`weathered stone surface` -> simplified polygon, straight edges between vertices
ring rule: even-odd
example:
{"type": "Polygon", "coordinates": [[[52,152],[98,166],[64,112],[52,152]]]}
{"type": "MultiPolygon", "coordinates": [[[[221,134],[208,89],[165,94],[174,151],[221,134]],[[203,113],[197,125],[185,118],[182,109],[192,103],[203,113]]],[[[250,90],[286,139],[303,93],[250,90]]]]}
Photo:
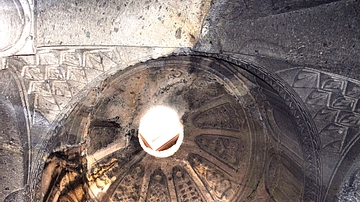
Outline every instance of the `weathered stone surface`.
{"type": "Polygon", "coordinates": [[[345,1],[339,1],[328,3],[332,1],[267,1],[247,0],[245,1],[218,1],[212,12],[206,18],[209,24],[209,28],[200,44],[199,49],[204,51],[240,53],[246,55],[251,55],[261,57],[267,57],[285,60],[301,65],[309,65],[321,68],[323,70],[340,74],[354,78],[359,79],[360,45],[358,40],[360,36],[359,31],[360,18],[358,14],[360,11],[360,5],[358,1],[351,0],[345,1]]]}
{"type": "Polygon", "coordinates": [[[0,0],[0,61],[0,201],[41,201],[43,197],[77,201],[87,198],[112,201],[124,200],[209,201],[217,200],[276,201],[334,201],[359,200],[360,97],[359,0],[266,0],[238,0],[154,1],[82,1],[74,0],[66,1],[0,0]],[[137,121],[145,109],[159,103],[172,105],[182,113],[181,120],[185,127],[183,144],[174,156],[159,160],[143,152],[138,141],[137,121]],[[171,54],[182,54],[150,61],[171,54]]]}
{"type": "Polygon", "coordinates": [[[26,155],[28,151],[27,146],[26,123],[22,122],[24,121],[23,109],[19,95],[19,90],[14,79],[9,71],[5,70],[0,70],[0,75],[3,80],[0,81],[0,143],[0,187],[0,200],[4,200],[6,196],[14,191],[22,188],[25,186],[27,178],[27,157],[26,155]]]}
{"type": "MultiPolygon", "coordinates": [[[[60,138],[56,142],[46,142],[48,148],[62,148],[54,145],[72,145],[80,151],[86,148],[87,153],[86,162],[81,162],[83,171],[74,173],[85,178],[75,177],[73,183],[80,184],[83,188],[77,195],[86,196],[85,182],[79,180],[89,181],[89,191],[102,200],[116,200],[122,198],[135,199],[141,197],[150,200],[161,199],[174,200],[188,197],[181,192],[192,193],[197,200],[238,200],[248,198],[253,199],[258,198],[282,200],[319,200],[321,192],[319,179],[320,175],[316,145],[312,145],[317,139],[309,128],[303,124],[307,114],[302,111],[295,94],[290,91],[278,88],[279,82],[268,80],[277,91],[240,68],[248,68],[242,62],[236,66],[226,62],[205,57],[178,56],[160,59],[131,67],[110,77],[97,87],[96,95],[90,91],[88,95],[78,102],[58,130],[47,135],[60,138]],[[142,152],[136,139],[139,118],[150,106],[160,104],[171,106],[181,113],[185,131],[185,140],[179,151],[172,156],[165,159],[157,159],[142,152]],[[208,95],[210,86],[216,86],[217,92],[201,105],[193,105],[193,101],[208,95]],[[187,184],[186,188],[174,180],[175,189],[164,179],[179,180],[183,176],[187,184]],[[242,76],[237,77],[229,72],[235,67],[242,76]],[[183,171],[174,175],[174,170],[178,170],[183,167],[183,171]],[[86,138],[86,144],[79,143],[86,138]],[[265,167],[267,176],[262,173],[265,167]],[[102,133],[94,133],[95,129],[102,133]],[[277,110],[285,111],[278,114],[277,110]],[[135,179],[132,183],[128,179],[135,179]]],[[[68,158],[60,158],[55,151],[46,162],[64,162],[65,166],[61,168],[74,170],[70,150],[59,150],[68,158]]],[[[47,167],[46,172],[42,172],[45,179],[51,179],[60,172],[47,167]]],[[[50,197],[56,197],[56,192],[49,189],[43,190],[50,197]]],[[[63,185],[69,190],[71,181],[63,185]]],[[[67,196],[73,192],[62,192],[67,196]]],[[[247,70],[257,71],[255,67],[247,70]]],[[[42,196],[33,196],[38,200],[42,196]]],[[[63,181],[54,179],[59,183],[63,181]]]]}
{"type": "Polygon", "coordinates": [[[148,1],[144,0],[138,1],[78,1],[74,0],[70,1],[46,1],[40,0],[38,4],[37,42],[38,46],[80,45],[114,45],[137,46],[170,47],[191,47],[198,39],[203,19],[210,5],[210,1],[203,0],[193,1],[167,1],[163,0],[155,1],[148,1]]]}
{"type": "Polygon", "coordinates": [[[34,46],[34,0],[13,0],[15,1],[7,0],[1,0],[0,3],[1,7],[0,8],[0,39],[1,37],[0,46],[0,57],[6,56],[10,56],[14,54],[34,54],[35,51],[34,46]]]}
{"type": "Polygon", "coordinates": [[[22,56],[21,59],[30,61],[24,64],[15,64],[22,78],[25,82],[25,88],[34,109],[34,118],[42,119],[43,116],[49,122],[53,122],[63,109],[64,109],[78,98],[78,94],[82,92],[82,90],[91,88],[91,86],[102,80],[98,78],[104,78],[116,72],[136,63],[171,53],[176,48],[158,48],[136,47],[120,47],[119,46],[104,48],[75,48],[53,49],[44,48],[38,50],[37,56],[22,56]]]}

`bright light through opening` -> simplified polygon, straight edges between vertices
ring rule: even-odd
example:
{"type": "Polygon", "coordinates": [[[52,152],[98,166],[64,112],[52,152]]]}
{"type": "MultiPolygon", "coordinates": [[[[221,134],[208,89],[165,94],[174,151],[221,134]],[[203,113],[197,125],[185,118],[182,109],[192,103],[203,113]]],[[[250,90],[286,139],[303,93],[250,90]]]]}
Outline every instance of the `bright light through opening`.
{"type": "Polygon", "coordinates": [[[181,144],[183,140],[183,126],[180,121],[179,117],[176,111],[168,107],[162,106],[158,106],[152,108],[141,118],[139,128],[139,138],[140,144],[145,151],[150,154],[157,157],[167,157],[172,155],[179,149],[181,144]]]}

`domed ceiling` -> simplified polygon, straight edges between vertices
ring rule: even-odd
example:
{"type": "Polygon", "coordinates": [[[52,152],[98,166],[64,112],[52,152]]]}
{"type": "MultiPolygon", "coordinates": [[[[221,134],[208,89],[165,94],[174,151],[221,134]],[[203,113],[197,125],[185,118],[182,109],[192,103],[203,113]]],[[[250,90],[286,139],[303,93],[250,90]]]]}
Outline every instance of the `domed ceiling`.
{"type": "Polygon", "coordinates": [[[66,1],[24,0],[14,1],[0,0],[1,17],[0,26],[10,28],[0,32],[6,40],[0,43],[0,130],[0,201],[67,201],[71,202],[96,201],[355,201],[360,200],[360,127],[359,14],[359,2],[351,0],[305,2],[301,1],[182,1],[66,1]],[[174,114],[147,119],[155,121],[145,129],[139,129],[145,113],[157,107],[173,109],[174,114]],[[176,120],[176,131],[169,121],[173,116],[176,120]],[[151,129],[162,131],[158,136],[151,129]],[[157,137],[146,136],[147,132],[157,137]],[[163,142],[154,147],[156,141],[163,142]]]}
{"type": "Polygon", "coordinates": [[[54,136],[47,144],[47,149],[55,151],[49,154],[42,170],[37,171],[42,173],[41,190],[32,190],[38,194],[38,200],[51,201],[78,201],[94,199],[101,201],[203,201],[282,200],[286,201],[316,199],[319,190],[316,186],[319,174],[316,153],[311,141],[306,142],[305,138],[313,139],[311,130],[301,125],[306,121],[306,117],[294,117],[294,115],[307,116],[300,110],[302,106],[295,103],[296,95],[283,91],[283,98],[269,85],[245,69],[254,68],[241,63],[237,65],[220,59],[198,56],[173,56],[136,65],[119,72],[103,81],[77,102],[73,109],[57,128],[47,136],[54,136]],[[177,112],[184,127],[184,138],[179,150],[174,155],[164,158],[158,158],[146,153],[139,144],[139,120],[152,106],[168,106],[177,112]],[[311,170],[305,166],[312,166],[317,169],[311,170]],[[306,159],[306,155],[311,155],[312,159],[306,159]],[[289,99],[287,104],[284,99],[289,99]]]}

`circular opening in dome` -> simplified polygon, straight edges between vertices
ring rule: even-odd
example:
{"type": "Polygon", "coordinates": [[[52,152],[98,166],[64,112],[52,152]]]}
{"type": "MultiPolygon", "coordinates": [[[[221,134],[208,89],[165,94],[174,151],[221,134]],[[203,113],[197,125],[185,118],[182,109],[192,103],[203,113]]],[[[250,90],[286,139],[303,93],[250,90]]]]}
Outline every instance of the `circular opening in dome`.
{"type": "Polygon", "coordinates": [[[157,106],[152,108],[141,118],[139,128],[139,141],[142,148],[148,153],[153,156],[162,158],[171,156],[179,149],[184,137],[183,130],[183,126],[180,121],[180,119],[176,111],[168,107],[164,106],[157,106]]]}

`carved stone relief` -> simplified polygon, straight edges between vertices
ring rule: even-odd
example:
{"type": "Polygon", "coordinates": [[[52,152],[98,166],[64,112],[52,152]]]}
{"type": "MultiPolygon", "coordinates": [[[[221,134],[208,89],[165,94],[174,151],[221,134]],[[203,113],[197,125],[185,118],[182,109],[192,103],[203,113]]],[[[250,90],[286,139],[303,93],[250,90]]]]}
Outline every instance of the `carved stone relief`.
{"type": "Polygon", "coordinates": [[[191,201],[200,202],[205,201],[202,195],[201,194],[199,189],[192,178],[191,178],[189,174],[185,169],[180,166],[177,166],[173,168],[173,175],[172,175],[175,188],[178,199],[179,202],[191,201]]]}
{"type": "Polygon", "coordinates": [[[139,201],[141,188],[142,186],[142,179],[144,176],[145,168],[143,165],[139,164],[137,165],[136,165],[132,168],[129,171],[125,176],[117,187],[111,198],[113,202],[114,201],[139,201]]]}
{"type": "Polygon", "coordinates": [[[360,82],[353,80],[349,80],[343,77],[311,69],[301,68],[296,68],[288,71],[282,71],[278,73],[286,81],[293,86],[295,91],[299,94],[309,110],[318,130],[321,144],[320,150],[323,156],[323,160],[326,164],[323,177],[325,183],[331,183],[330,179],[331,169],[335,169],[337,162],[341,162],[347,155],[347,153],[354,144],[360,132],[358,105],[359,100],[358,93],[360,82]]]}
{"type": "MultiPolygon", "coordinates": [[[[154,95],[159,99],[151,104],[159,103],[182,106],[188,106],[178,108],[184,115],[184,122],[193,124],[188,131],[196,131],[198,135],[192,138],[193,144],[206,153],[201,154],[193,153],[187,157],[190,170],[181,171],[185,175],[190,177],[188,182],[195,183],[191,189],[199,190],[195,192],[191,192],[195,199],[206,200],[206,196],[211,196],[212,200],[228,199],[231,200],[235,197],[244,197],[245,191],[237,191],[230,187],[242,187],[238,183],[230,180],[233,175],[231,172],[236,171],[234,174],[239,179],[243,178],[237,172],[243,169],[246,164],[242,162],[251,156],[245,155],[245,159],[239,154],[249,154],[246,148],[251,141],[246,143],[247,140],[234,136],[237,133],[249,132],[252,130],[248,126],[248,118],[244,118],[248,112],[242,110],[231,102],[226,102],[228,94],[240,95],[237,99],[236,103],[244,103],[247,107],[251,106],[246,104],[248,99],[243,92],[250,92],[255,95],[258,92],[265,92],[268,84],[259,84],[255,77],[242,72],[249,80],[240,82],[230,77],[231,84],[220,83],[223,75],[231,75],[224,72],[218,74],[212,69],[206,70],[212,72],[209,76],[204,75],[197,77],[191,74],[199,74],[202,65],[206,66],[208,59],[203,60],[199,59],[197,62],[198,69],[195,71],[190,68],[187,70],[178,69],[177,62],[171,63],[167,63],[166,69],[161,69],[150,63],[150,67],[154,66],[154,69],[144,71],[149,73],[144,73],[134,67],[132,71],[139,72],[132,74],[137,76],[132,76],[125,71],[124,75],[129,75],[120,82],[113,76],[105,82],[99,84],[99,86],[89,91],[88,96],[81,100],[82,105],[73,105],[72,114],[70,113],[69,118],[62,121],[65,125],[58,129],[57,139],[53,139],[49,135],[50,141],[47,145],[51,148],[56,148],[61,145],[66,145],[79,144],[86,141],[88,154],[87,161],[90,162],[99,161],[103,155],[108,156],[114,145],[123,145],[120,147],[127,148],[126,144],[120,143],[130,137],[123,136],[120,139],[113,134],[133,134],[129,136],[137,136],[136,132],[130,133],[125,131],[132,131],[137,128],[129,128],[129,124],[123,123],[136,123],[143,110],[139,108],[138,112],[130,109],[141,105],[141,100],[152,100],[150,95],[154,95]],[[250,91],[243,87],[233,90],[231,86],[235,83],[241,84],[250,82],[258,83],[254,86],[260,86],[260,91],[256,88],[250,91]],[[215,185],[214,181],[219,180],[227,185],[226,191],[218,189],[215,185]],[[178,99],[168,98],[165,96],[175,92],[181,94],[176,96],[178,99]],[[185,91],[180,90],[183,86],[190,85],[189,90],[185,91]],[[217,131],[224,131],[225,133],[221,135],[214,133],[217,131]],[[98,141],[94,141],[98,136],[105,137],[98,141]],[[120,95],[126,92],[132,92],[126,96],[120,95]],[[155,81],[159,82],[164,79],[164,83],[152,83],[155,81]],[[187,109],[196,113],[186,113],[187,109]],[[91,156],[101,155],[93,159],[91,156]],[[199,101],[203,104],[193,104],[199,101]],[[85,137],[82,131],[87,131],[85,137]],[[144,93],[138,93],[145,89],[144,93]],[[206,195],[207,191],[211,195],[206,195]],[[221,167],[226,164],[225,168],[221,167]],[[107,134],[110,139],[107,139],[107,134]]],[[[116,163],[105,172],[93,171],[89,171],[88,176],[95,176],[94,173],[98,173],[97,180],[87,177],[91,187],[80,188],[86,194],[80,197],[89,197],[112,198],[113,202],[119,198],[126,197],[134,199],[141,197],[151,199],[153,195],[147,195],[150,191],[154,192],[154,197],[160,191],[166,189],[157,184],[157,192],[149,187],[156,186],[149,183],[146,189],[137,189],[131,186],[139,187],[141,185],[131,185],[127,188],[120,184],[125,182],[126,177],[122,178],[119,176],[126,175],[130,175],[126,169],[122,171],[112,171],[120,165],[116,163]],[[89,191],[98,195],[89,195],[87,189],[92,190],[108,190],[112,192],[108,193],[103,191],[89,191]],[[112,185],[121,179],[118,186],[112,185]]],[[[281,163],[274,167],[272,172],[269,166],[268,169],[270,174],[268,182],[276,182],[277,177],[276,173],[285,170],[280,172],[290,172],[289,175],[283,175],[282,181],[290,180],[289,183],[297,185],[290,192],[285,185],[273,184],[265,184],[267,190],[272,190],[264,194],[269,198],[274,198],[280,200],[287,197],[299,199],[309,197],[306,188],[301,188],[301,183],[294,183],[301,178],[294,177],[293,170],[281,163]],[[279,193],[286,193],[292,193],[286,196],[279,193]]],[[[305,160],[302,156],[301,152],[305,149],[297,136],[290,135],[304,130],[300,128],[290,133],[279,124],[276,117],[283,116],[287,116],[292,115],[291,108],[287,108],[290,112],[281,113],[277,115],[276,109],[271,116],[263,114],[265,119],[269,121],[273,119],[277,124],[277,129],[272,129],[278,134],[284,133],[294,142],[300,141],[296,144],[298,148],[292,151],[294,155],[299,157],[289,157],[298,164],[305,160]]],[[[270,94],[256,95],[260,109],[269,104],[271,110],[277,107],[276,102],[283,102],[281,96],[275,95],[276,99],[272,102],[271,93],[278,94],[273,90],[269,90],[270,94]],[[268,104],[260,104],[263,102],[268,104]]],[[[139,168],[139,172],[144,172],[149,174],[139,174],[144,178],[151,177],[154,172],[159,180],[154,182],[161,183],[160,177],[169,176],[177,166],[183,167],[184,165],[177,165],[169,170],[161,166],[161,170],[156,170],[156,166],[147,171],[139,168]]],[[[327,109],[333,109],[356,112],[356,106],[351,102],[345,102],[345,108],[335,103],[339,101],[334,101],[334,103],[328,105],[327,109]],[[348,106],[352,106],[351,111],[348,106]]],[[[179,185],[173,177],[174,181],[163,186],[169,191],[168,197],[172,198],[179,193],[179,185]]],[[[30,92],[30,94],[36,92],[53,96],[51,93],[51,88],[38,88],[39,90],[30,92]]],[[[329,120],[339,120],[340,123],[348,128],[353,127],[351,122],[340,122],[340,118],[335,119],[330,117],[329,120]]],[[[107,168],[111,164],[108,159],[97,170],[101,170],[107,168]]],[[[310,102],[311,91],[308,97],[303,101],[308,105],[316,105],[316,102],[310,102]]],[[[75,194],[67,194],[67,201],[69,197],[73,200],[79,200],[79,196],[75,194]]],[[[39,190],[40,182],[34,182],[34,190],[39,190]]],[[[352,94],[350,92],[344,92],[344,96],[351,98],[352,94]]],[[[148,158],[144,157],[143,163],[150,164],[148,158]]],[[[71,178],[80,183],[76,174],[71,178]]],[[[281,138],[284,145],[288,144],[286,139],[277,136],[281,138]]],[[[96,170],[96,164],[92,164],[89,168],[96,170]]],[[[295,115],[293,124],[299,124],[295,115]]],[[[136,183],[144,185],[144,181],[141,180],[136,183]]],[[[66,98],[66,92],[59,95],[66,98]]],[[[311,107],[309,107],[310,114],[314,114],[311,107]]],[[[42,164],[41,161],[38,167],[40,172],[42,164]]],[[[315,118],[323,113],[315,113],[315,118]]],[[[55,77],[60,80],[68,77],[55,77]]],[[[281,159],[280,162],[290,162],[281,159]]],[[[35,77],[29,77],[29,79],[35,79],[35,77]]],[[[177,200],[181,201],[180,195],[177,200]]],[[[43,197],[39,195],[34,198],[43,197]]],[[[117,74],[122,76],[122,72],[117,74]]],[[[261,193],[255,191],[257,195],[261,193]]],[[[251,193],[248,197],[252,198],[251,193]]],[[[342,86],[339,84],[333,86],[342,86]]],[[[33,177],[40,174],[36,174],[31,177],[33,177]]],[[[60,198],[65,196],[59,195],[60,198]]],[[[221,61],[218,65],[222,65],[221,61]]],[[[350,86],[355,84],[351,83],[350,86]]]]}
{"type": "Polygon", "coordinates": [[[154,171],[150,177],[147,193],[146,197],[146,201],[152,202],[157,201],[165,202],[166,201],[170,201],[170,194],[168,188],[167,179],[164,173],[159,169],[158,169],[154,171]]]}
{"type": "MultiPolygon", "coordinates": [[[[252,98],[235,92],[246,92],[248,87],[240,85],[233,91],[230,83],[226,83],[220,78],[229,70],[220,63],[206,71],[207,64],[213,61],[196,57],[179,56],[138,65],[116,74],[99,85],[97,94],[92,94],[92,91],[77,104],[57,133],[48,133],[59,137],[60,145],[81,144],[83,148],[81,152],[86,161],[81,164],[88,170],[82,173],[88,185],[88,190],[83,190],[83,197],[96,198],[100,200],[110,200],[115,201],[124,199],[137,201],[140,197],[148,201],[158,200],[165,201],[173,200],[184,201],[191,199],[202,201],[215,200],[235,200],[245,197],[254,197],[250,194],[255,191],[263,168],[263,160],[264,151],[260,148],[265,142],[266,131],[262,130],[264,126],[257,118],[255,111],[260,110],[255,107],[250,111],[242,107],[250,102],[252,98]],[[140,115],[149,107],[149,103],[173,106],[178,112],[183,114],[182,120],[185,125],[185,141],[177,152],[172,156],[165,159],[156,159],[149,155],[145,155],[137,141],[137,129],[140,115]],[[215,86],[219,94],[205,104],[191,110],[188,103],[201,96],[208,85],[215,86]],[[210,112],[219,116],[219,120],[212,120],[213,116],[204,116],[210,112]],[[223,69],[219,75],[207,73],[207,71],[218,71],[219,67],[223,69]],[[192,65],[198,63],[202,64],[195,71],[191,70],[192,65]],[[198,84],[199,78],[205,78],[200,89],[198,84]],[[74,136],[75,142],[69,141],[68,134],[74,136]],[[187,92],[196,89],[192,97],[187,92]],[[228,93],[234,93],[238,98],[236,99],[228,93]],[[198,122],[200,116],[205,122],[198,122]],[[96,101],[89,105],[88,100],[96,101]],[[212,78],[211,82],[207,82],[208,78],[212,78]],[[257,138],[250,138],[255,134],[257,138]],[[176,159],[185,159],[180,162],[176,159]]],[[[55,197],[57,193],[46,188],[43,192],[55,197]]],[[[43,172],[43,179],[51,177],[40,168],[37,172],[43,172]]],[[[57,147],[50,141],[47,146],[56,150],[57,147]]],[[[36,201],[43,197],[34,195],[36,201]]],[[[33,192],[39,192],[35,185],[33,192]]]]}
{"type": "MultiPolygon", "coordinates": [[[[33,103],[34,110],[42,115],[50,122],[54,121],[57,115],[73,100],[77,98],[78,93],[89,86],[98,79],[111,74],[115,71],[123,69],[128,65],[142,60],[146,60],[149,56],[146,54],[152,54],[156,57],[156,49],[150,48],[138,48],[142,53],[135,56],[128,52],[127,48],[117,47],[119,48],[84,49],[64,49],[56,50],[49,49],[39,50],[37,55],[33,59],[32,63],[28,63],[20,67],[19,73],[23,77],[31,103],[33,103]]],[[[166,54],[170,49],[159,50],[159,54],[166,54]]]]}
{"type": "Polygon", "coordinates": [[[346,77],[358,78],[353,64],[357,64],[357,20],[358,2],[349,0],[305,2],[299,1],[213,1],[204,0],[186,1],[137,1],[111,2],[99,0],[95,2],[39,0],[0,0],[0,140],[0,200],[11,201],[218,201],[337,201],[358,200],[359,169],[358,162],[360,142],[360,81],[346,77]],[[144,152],[138,140],[138,124],[143,114],[153,105],[166,105],[176,109],[184,126],[184,142],[174,155],[165,159],[158,159],[144,152]],[[340,17],[320,26],[311,19],[325,19],[332,15],[340,17]],[[302,23],[290,16],[304,16],[302,23]],[[340,73],[345,76],[324,72],[319,69],[340,73]],[[297,25],[310,29],[296,30],[297,25]],[[331,36],[326,29],[336,31],[331,36]],[[285,60],[301,65],[286,64],[285,60]],[[313,64],[310,69],[303,64],[313,64]],[[322,42],[314,43],[311,38],[322,42]]]}
{"type": "MultiPolygon", "coordinates": [[[[249,116],[248,112],[240,109],[239,105],[226,101],[231,88],[219,84],[217,91],[223,93],[217,93],[218,97],[215,97],[196,108],[192,107],[191,113],[186,111],[190,109],[189,105],[182,105],[188,108],[178,108],[178,110],[185,110],[183,120],[185,124],[190,124],[187,130],[188,134],[199,134],[193,137],[190,135],[188,138],[194,142],[189,142],[190,145],[195,145],[205,153],[199,153],[190,146],[191,155],[184,156],[189,162],[186,172],[194,179],[195,187],[205,187],[199,189],[199,198],[204,197],[211,196],[212,200],[228,199],[231,200],[235,197],[254,197],[251,193],[262,194],[256,189],[251,191],[247,189],[243,188],[237,191],[229,187],[243,187],[236,181],[229,180],[236,176],[237,179],[246,179],[250,175],[260,177],[261,170],[255,171],[253,169],[253,174],[245,174],[248,172],[240,172],[248,169],[248,158],[253,158],[248,149],[250,144],[257,144],[256,141],[260,141],[258,146],[265,144],[264,140],[261,140],[261,136],[266,137],[268,133],[252,133],[251,126],[249,129],[249,118],[243,118],[249,116]],[[205,115],[211,113],[215,113],[219,117],[226,116],[234,117],[230,119],[226,118],[221,119],[224,123],[211,119],[214,115],[208,121],[205,115]],[[221,191],[215,185],[214,181],[219,180],[228,185],[226,189],[221,191]],[[235,121],[238,128],[229,127],[227,120],[231,122],[235,121]],[[256,138],[251,141],[246,136],[247,133],[254,134],[256,138]],[[203,117],[204,121],[199,122],[199,117],[203,117]],[[215,131],[225,131],[219,134],[215,131]],[[244,135],[237,136],[239,132],[244,135]],[[210,191],[210,195],[204,194],[210,191]]],[[[73,113],[80,115],[83,121],[79,120],[80,125],[86,128],[77,128],[71,129],[73,126],[65,130],[60,130],[62,134],[66,134],[66,130],[78,135],[78,140],[89,138],[87,141],[88,149],[93,156],[98,155],[97,160],[106,157],[114,146],[127,138],[123,136],[115,137],[114,134],[121,134],[135,126],[135,132],[130,135],[136,137],[136,123],[138,122],[137,115],[142,113],[141,108],[146,108],[146,104],[140,104],[144,100],[149,100],[149,95],[156,95],[157,100],[151,101],[157,103],[169,104],[176,103],[186,103],[190,100],[197,99],[196,96],[190,99],[187,91],[179,91],[183,85],[190,85],[189,89],[198,88],[198,93],[192,94],[202,96],[201,90],[207,85],[212,85],[221,81],[218,77],[208,76],[216,79],[209,82],[204,82],[204,87],[199,89],[196,82],[184,82],[184,78],[194,78],[198,79],[200,77],[192,77],[191,74],[196,74],[200,71],[199,67],[197,71],[178,69],[179,65],[175,70],[173,67],[177,60],[167,62],[166,69],[160,69],[156,67],[160,64],[155,62],[148,64],[157,68],[142,71],[137,69],[131,70],[138,73],[129,74],[123,73],[128,77],[118,79],[114,76],[101,85],[100,94],[93,94],[98,97],[94,99],[87,97],[83,99],[82,103],[88,103],[88,100],[97,100],[97,102],[87,105],[79,105],[73,113]],[[112,139],[107,143],[97,146],[101,141],[94,141],[100,133],[93,133],[94,129],[105,132],[101,137],[112,134],[115,139],[112,139]],[[118,95],[114,96],[113,92],[117,92],[121,94],[128,92],[132,92],[127,97],[118,95]],[[167,94],[176,93],[178,99],[168,99],[167,94]],[[87,131],[89,137],[83,137],[82,131],[87,131]],[[141,105],[138,112],[130,109],[141,105]],[[177,75],[170,78],[163,75],[177,75]],[[160,82],[160,85],[153,83],[155,81],[160,82]],[[91,111],[93,115],[85,115],[91,111]],[[122,123],[133,123],[133,126],[126,124],[122,123]],[[161,84],[162,79],[166,79],[163,84],[161,84]],[[122,82],[130,84],[123,86],[122,82]],[[174,74],[168,74],[171,72],[178,72],[174,74]],[[161,88],[155,88],[158,86],[165,86],[161,88]],[[145,72],[150,72],[149,77],[145,72]],[[118,109],[117,106],[123,106],[118,109]],[[100,156],[96,153],[102,153],[100,156]],[[122,112],[115,112],[120,110],[122,112]],[[139,92],[145,92],[140,94],[139,92]]],[[[291,160],[281,160],[275,166],[272,173],[269,177],[270,180],[264,182],[274,182],[277,178],[275,174],[280,170],[288,169],[289,175],[284,175],[282,181],[293,184],[293,194],[286,196],[295,199],[299,199],[309,197],[306,186],[302,185],[302,173],[301,163],[305,160],[302,153],[305,149],[301,145],[299,150],[292,150],[292,153],[287,154],[291,160]],[[293,166],[289,167],[287,162],[298,166],[297,170],[294,174],[293,166]]],[[[170,174],[175,167],[168,168],[163,166],[168,161],[164,161],[159,165],[152,160],[150,156],[145,156],[137,159],[149,166],[149,170],[145,169],[144,179],[153,176],[153,173],[157,173],[159,179],[170,174]]],[[[285,195],[281,196],[278,194],[287,192],[284,185],[264,184],[270,192],[262,192],[263,195],[280,201],[285,195]],[[280,190],[275,192],[273,190],[280,190]]],[[[124,170],[118,174],[110,175],[115,177],[113,183],[111,178],[107,177],[110,188],[106,188],[104,184],[102,193],[94,191],[91,192],[99,193],[96,197],[111,197],[107,195],[114,192],[117,187],[112,185],[120,177],[122,172],[126,173],[128,171],[124,170]],[[105,189],[110,192],[105,194],[105,189]]],[[[158,187],[156,194],[161,190],[169,189],[169,198],[173,197],[177,193],[176,182],[173,182],[174,186],[170,183],[158,187]]],[[[145,183],[146,187],[133,193],[140,193],[140,196],[150,199],[151,197],[147,195],[151,185],[145,183]]],[[[274,130],[275,134],[279,132],[288,133],[289,129],[281,128],[284,126],[278,125],[278,129],[274,130]]],[[[302,145],[301,141],[302,140],[288,134],[290,139],[295,142],[300,141],[296,144],[302,145]]],[[[262,108],[263,102],[270,99],[265,97],[255,102],[262,108]]],[[[249,107],[246,103],[249,98],[239,96],[239,101],[249,107]]],[[[273,147],[269,145],[270,150],[284,149],[281,147],[273,147]]],[[[284,146],[289,142],[279,136],[276,138],[281,138],[284,146]]],[[[200,60],[196,60],[201,64],[206,64],[207,60],[200,60]]],[[[282,116],[290,116],[288,111],[285,115],[276,115],[277,117],[282,116]]],[[[181,156],[187,154],[181,151],[177,154],[181,156]]],[[[258,169],[262,169],[261,163],[255,167],[258,169]]],[[[263,118],[269,119],[271,117],[264,114],[263,118]]],[[[259,91],[254,89],[251,94],[255,94],[259,91]]],[[[300,127],[291,133],[301,131],[300,127]]],[[[271,101],[269,106],[274,105],[275,101],[271,101]]],[[[69,116],[70,119],[75,119],[77,116],[69,116]]],[[[119,191],[117,195],[111,196],[120,198],[119,191]]],[[[258,125],[260,121],[255,128],[259,129],[262,124],[258,125]]],[[[246,89],[238,89],[242,92],[246,92],[246,89]]],[[[253,79],[253,76],[248,75],[247,78],[253,79]]],[[[65,123],[73,123],[73,121],[66,121],[65,123]]],[[[90,156],[88,156],[88,161],[91,161],[90,156]]],[[[222,75],[227,74],[223,70],[222,75]]],[[[183,56],[182,61],[187,59],[183,56]]],[[[265,112],[260,110],[260,114],[265,112]]],[[[305,179],[305,184],[309,182],[305,179]]],[[[144,181],[139,183],[144,185],[144,181]]],[[[91,164],[96,167],[97,164],[91,164]]],[[[136,194],[131,197],[137,197],[136,194]]],[[[263,150],[260,154],[267,150],[263,150]]],[[[296,122],[296,117],[293,121],[296,122]]],[[[121,146],[126,148],[126,145],[121,146]]]]}
{"type": "Polygon", "coordinates": [[[0,58],[6,56],[10,56],[16,54],[35,54],[34,39],[34,15],[33,11],[34,7],[34,0],[2,0],[0,3],[1,4],[0,13],[0,26],[1,24],[0,38],[2,39],[0,43],[0,58]]]}

